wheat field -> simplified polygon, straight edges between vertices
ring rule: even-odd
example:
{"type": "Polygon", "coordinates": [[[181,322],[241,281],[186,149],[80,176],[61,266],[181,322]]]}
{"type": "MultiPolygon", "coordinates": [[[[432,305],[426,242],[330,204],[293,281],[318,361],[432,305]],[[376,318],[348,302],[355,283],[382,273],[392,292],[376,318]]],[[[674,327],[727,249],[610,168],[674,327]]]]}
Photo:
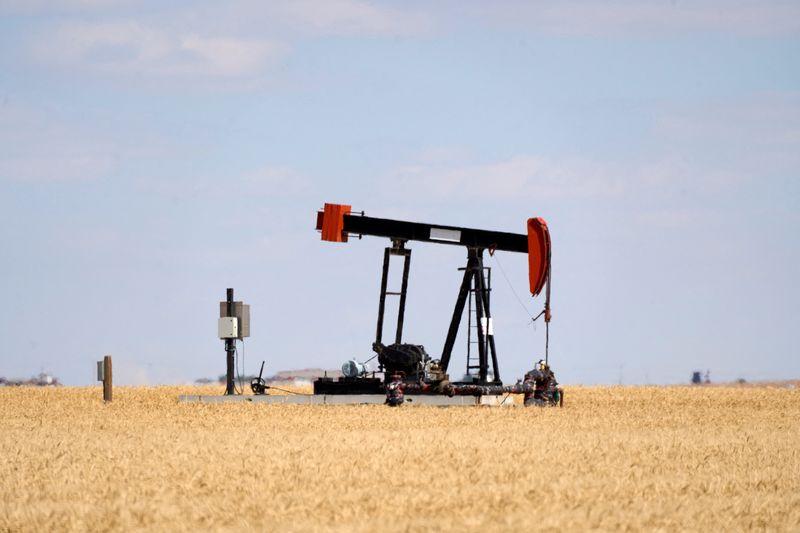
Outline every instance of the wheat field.
{"type": "Polygon", "coordinates": [[[800,390],[726,387],[567,387],[565,408],[314,406],[247,404],[178,404],[178,394],[220,391],[193,387],[116,388],[113,403],[103,404],[99,387],[87,388],[0,388],[0,531],[84,530],[219,531],[510,531],[515,529],[714,531],[762,530],[800,531],[800,390]]]}

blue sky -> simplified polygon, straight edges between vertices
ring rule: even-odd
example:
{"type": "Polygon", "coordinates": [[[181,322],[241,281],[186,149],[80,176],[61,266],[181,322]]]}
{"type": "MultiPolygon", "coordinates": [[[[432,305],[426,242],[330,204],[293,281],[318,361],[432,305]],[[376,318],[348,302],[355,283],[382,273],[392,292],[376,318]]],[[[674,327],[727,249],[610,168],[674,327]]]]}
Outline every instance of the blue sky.
{"type": "MultiPolygon", "coordinates": [[[[202,2],[0,1],[0,286],[7,302],[0,311],[0,375],[16,378],[48,370],[68,384],[91,384],[94,361],[113,353],[118,384],[176,383],[224,373],[224,352],[216,334],[217,303],[230,285],[252,308],[252,337],[245,342],[246,370],[310,367],[336,368],[348,358],[368,359],[374,330],[383,242],[375,238],[341,244],[321,243],[312,225],[323,202],[348,203],[371,215],[523,233],[528,216],[546,218],[553,237],[553,312],[550,358],[564,383],[675,383],[687,381],[693,370],[709,370],[715,380],[797,378],[800,374],[800,288],[800,7],[796,2],[714,1],[684,2],[363,2],[352,0],[202,2]]],[[[413,250],[405,339],[440,354],[466,254],[459,248],[419,243],[413,250]]],[[[543,353],[544,329],[530,324],[514,293],[535,313],[543,302],[528,298],[525,257],[501,253],[486,262],[494,268],[493,308],[502,379],[518,378],[543,353]]],[[[458,339],[452,374],[462,368],[465,339],[458,339]]]]}

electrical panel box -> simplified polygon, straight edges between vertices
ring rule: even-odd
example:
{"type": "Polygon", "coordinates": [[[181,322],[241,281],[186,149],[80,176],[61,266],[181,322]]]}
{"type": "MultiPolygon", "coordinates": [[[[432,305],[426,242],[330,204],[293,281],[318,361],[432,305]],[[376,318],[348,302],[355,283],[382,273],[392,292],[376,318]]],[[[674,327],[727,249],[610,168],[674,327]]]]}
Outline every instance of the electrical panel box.
{"type": "Polygon", "coordinates": [[[238,318],[234,317],[220,317],[218,321],[218,337],[221,339],[239,338],[238,318]]]}
{"type": "MultiPolygon", "coordinates": [[[[234,304],[234,315],[238,320],[238,335],[234,338],[242,339],[250,336],[250,305],[237,300],[234,304]]],[[[227,317],[227,302],[220,302],[220,317],[227,317]]]]}

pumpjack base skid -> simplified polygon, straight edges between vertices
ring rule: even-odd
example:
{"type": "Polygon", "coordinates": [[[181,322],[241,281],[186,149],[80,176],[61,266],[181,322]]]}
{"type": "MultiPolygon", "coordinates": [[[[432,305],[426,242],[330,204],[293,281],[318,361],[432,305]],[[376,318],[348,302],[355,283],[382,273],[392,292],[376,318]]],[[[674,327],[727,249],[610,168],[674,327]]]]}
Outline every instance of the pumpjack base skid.
{"type": "MultiPolygon", "coordinates": [[[[313,405],[326,406],[349,405],[375,405],[382,406],[386,404],[386,394],[369,394],[349,395],[345,394],[295,395],[237,395],[231,396],[221,395],[180,395],[178,401],[182,403],[224,404],[229,403],[248,403],[264,405],[313,405]]],[[[464,396],[416,395],[406,399],[405,405],[422,407],[426,406],[437,407],[477,406],[512,407],[521,405],[513,396],[464,396]]]]}
{"type": "Polygon", "coordinates": [[[344,377],[336,379],[326,377],[322,377],[313,382],[313,391],[315,395],[374,394],[385,394],[385,387],[382,379],[376,378],[348,378],[344,377]]]}
{"type": "MultiPolygon", "coordinates": [[[[363,377],[352,378],[342,377],[335,379],[328,377],[321,377],[313,382],[313,393],[316,395],[350,395],[373,394],[386,394],[386,387],[384,382],[381,378],[363,377]]],[[[457,386],[478,384],[480,380],[476,379],[472,381],[467,381],[451,382],[451,384],[457,386]]],[[[436,395],[441,393],[433,391],[426,391],[422,392],[408,392],[412,395],[436,395]]],[[[502,386],[502,381],[494,381],[487,384],[491,385],[502,386]]]]}

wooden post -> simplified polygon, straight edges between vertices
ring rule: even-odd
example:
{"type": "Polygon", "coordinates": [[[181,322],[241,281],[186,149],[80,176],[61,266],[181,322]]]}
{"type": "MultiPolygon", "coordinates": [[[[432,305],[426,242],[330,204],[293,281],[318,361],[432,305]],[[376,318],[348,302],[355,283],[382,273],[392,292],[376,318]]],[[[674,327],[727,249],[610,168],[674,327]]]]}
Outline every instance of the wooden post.
{"type": "Polygon", "coordinates": [[[112,359],[110,355],[105,355],[103,363],[103,398],[105,402],[112,402],[112,359]]]}

